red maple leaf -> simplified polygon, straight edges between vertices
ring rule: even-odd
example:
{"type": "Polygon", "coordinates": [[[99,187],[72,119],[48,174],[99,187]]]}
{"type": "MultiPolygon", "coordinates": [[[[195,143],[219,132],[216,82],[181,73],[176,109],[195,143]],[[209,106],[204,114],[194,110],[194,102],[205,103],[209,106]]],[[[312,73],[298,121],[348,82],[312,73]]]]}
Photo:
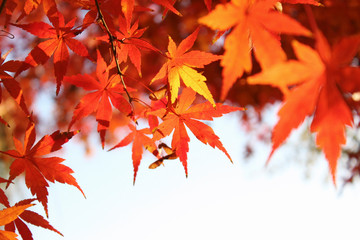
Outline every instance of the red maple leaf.
{"type": "Polygon", "coordinates": [[[159,140],[169,135],[174,131],[172,138],[171,148],[172,148],[180,159],[184,167],[186,175],[188,174],[187,167],[187,153],[189,149],[188,144],[190,140],[185,127],[186,125],[194,135],[202,142],[209,145],[214,148],[216,147],[225,153],[227,157],[231,160],[231,158],[217,136],[212,129],[212,128],[197,120],[203,120],[212,121],[214,117],[220,117],[224,114],[240,110],[244,110],[243,108],[227,106],[217,103],[215,109],[211,103],[207,102],[191,106],[196,97],[196,93],[189,88],[185,88],[180,96],[175,108],[169,111],[170,110],[164,108],[148,113],[148,114],[160,117],[163,121],[155,130],[153,140],[159,140]]]}
{"type": "MultiPolygon", "coordinates": [[[[119,31],[115,31],[114,36],[118,46],[117,57],[120,62],[126,62],[128,58],[129,58],[136,68],[141,77],[141,56],[140,49],[144,49],[151,50],[160,53],[162,52],[156,48],[146,41],[141,38],[146,30],[146,28],[139,29],[138,20],[131,25],[132,18],[132,14],[134,10],[134,0],[128,0],[126,1],[122,1],[122,10],[125,17],[124,19],[120,14],[118,18],[119,22],[119,31]]],[[[108,35],[106,35],[97,39],[107,42],[109,41],[108,35]]]]}
{"type": "Polygon", "coordinates": [[[121,94],[125,92],[120,82],[119,75],[116,74],[109,77],[109,69],[98,51],[96,74],[97,79],[88,74],[80,75],[67,76],[63,79],[67,82],[91,92],[87,94],[81,99],[79,104],[76,107],[71,121],[69,125],[69,130],[75,122],[95,112],[96,112],[96,120],[99,124],[97,129],[100,134],[102,145],[104,149],[106,131],[109,127],[112,116],[112,108],[111,103],[118,110],[126,115],[132,114],[132,108],[130,104],[121,94]]]}
{"type": "Polygon", "coordinates": [[[282,0],[280,1],[284,3],[297,4],[309,4],[317,6],[318,6],[322,5],[316,0],[282,0]]]}
{"type": "MultiPolygon", "coordinates": [[[[33,240],[32,234],[25,222],[29,223],[36,226],[51,230],[63,236],[60,232],[50,225],[50,223],[40,215],[32,211],[28,210],[25,210],[21,213],[20,213],[18,218],[10,222],[5,225],[5,230],[8,231],[13,232],[17,229],[23,240],[33,240]]],[[[10,208],[10,204],[7,197],[2,189],[0,189],[0,203],[4,205],[5,207],[10,208]]],[[[30,206],[34,204],[31,204],[35,199],[25,199],[15,204],[14,207],[30,206]]]]}
{"type": "Polygon", "coordinates": [[[272,139],[273,145],[269,159],[277,148],[286,140],[292,130],[300,125],[307,116],[314,115],[311,126],[311,131],[316,133],[316,143],[323,151],[328,161],[334,184],[336,175],[337,161],[341,153],[341,145],[346,143],[345,132],[345,126],[351,126],[353,122],[352,114],[344,96],[345,93],[353,93],[360,90],[360,69],[350,65],[360,46],[360,35],[345,37],[331,48],[322,33],[315,30],[316,41],[316,51],[308,46],[295,41],[293,43],[294,50],[299,61],[291,60],[276,65],[254,76],[248,78],[248,82],[252,84],[269,84],[280,87],[285,93],[286,97],[285,102],[278,114],[280,118],[273,131],[272,139]],[[290,86],[292,90],[288,89],[290,86]]]}
{"type": "Polygon", "coordinates": [[[210,11],[211,11],[212,0],[204,0],[204,2],[209,12],[210,11]]]}
{"type": "MultiPolygon", "coordinates": [[[[121,9],[122,9],[121,5],[123,1],[115,0],[98,0],[97,2],[102,15],[103,16],[108,27],[108,28],[112,30],[115,29],[113,22],[113,19],[117,18],[121,13],[121,9]]],[[[86,14],[83,20],[83,30],[92,24],[97,22],[97,18],[99,14],[99,10],[98,10],[96,2],[93,0],[65,0],[67,1],[71,4],[73,4],[81,7],[82,9],[89,10],[86,14]]]]}
{"type": "MultiPolygon", "coordinates": [[[[75,186],[84,194],[80,187],[72,175],[73,171],[68,167],[60,163],[64,161],[64,159],[57,157],[43,157],[43,156],[61,149],[63,144],[65,143],[77,133],[73,132],[64,132],[56,131],[50,135],[46,135],[42,138],[34,145],[35,139],[36,139],[35,126],[33,122],[30,122],[26,132],[23,145],[18,139],[13,138],[15,147],[16,150],[0,151],[0,153],[10,156],[15,159],[10,166],[9,181],[13,180],[22,173],[25,172],[25,183],[33,195],[36,195],[37,199],[41,202],[45,209],[46,215],[48,215],[47,202],[47,197],[48,193],[47,188],[49,185],[47,181],[53,182],[57,181],[63,183],[75,186]]],[[[8,188],[10,183],[6,184],[8,188]]]]}
{"type": "Polygon", "coordinates": [[[282,33],[300,35],[310,35],[310,32],[293,19],[286,15],[273,9],[278,0],[269,0],[239,1],[233,0],[229,3],[217,5],[216,8],[207,15],[199,19],[199,22],[215,30],[225,31],[231,28],[231,32],[227,35],[224,45],[225,53],[220,65],[223,67],[223,83],[221,97],[224,100],[228,92],[237,79],[242,76],[244,72],[251,72],[252,68],[252,61],[251,50],[254,49],[254,53],[262,68],[267,68],[278,62],[286,60],[286,55],[281,46],[280,39],[276,34],[282,33]]]}
{"type": "Polygon", "coordinates": [[[34,67],[40,64],[44,64],[53,54],[54,70],[57,85],[56,90],[56,94],[58,94],[64,75],[65,77],[69,59],[69,54],[68,47],[77,54],[84,57],[88,57],[88,52],[85,46],[78,40],[74,39],[81,31],[76,28],[73,28],[76,20],[75,18],[65,24],[64,17],[60,12],[48,16],[54,27],[44,22],[36,22],[28,24],[12,24],[28,32],[41,38],[49,39],[38,44],[29,54],[26,58],[22,66],[17,73],[18,74],[30,67],[34,67]]]}
{"type": "Polygon", "coordinates": [[[168,11],[169,10],[176,14],[176,15],[181,16],[183,15],[177,10],[172,6],[175,4],[176,0],[151,0],[155,3],[161,5],[165,7],[165,12],[164,10],[163,16],[165,16],[168,11]]]}
{"type": "Polygon", "coordinates": [[[110,151],[115,149],[118,148],[126,146],[132,143],[132,156],[134,171],[134,177],[133,182],[135,183],[136,178],[138,169],[139,166],[142,158],[143,151],[143,147],[149,151],[152,152],[156,150],[157,148],[154,140],[147,136],[145,136],[151,134],[151,132],[149,128],[141,129],[142,130],[137,130],[135,126],[134,126],[130,124],[127,126],[130,128],[131,132],[117,144],[108,151],[110,151]]]}
{"type": "MultiPolygon", "coordinates": [[[[24,205],[12,206],[14,207],[7,206],[7,208],[1,210],[0,213],[0,226],[6,225],[18,219],[20,214],[22,214],[25,210],[26,209],[34,205],[35,204],[22,204],[24,205]]],[[[7,229],[4,230],[0,230],[0,239],[3,240],[17,240],[17,234],[12,231],[10,231],[7,229]]],[[[26,240],[28,239],[22,238],[26,240]]]]}
{"type": "MultiPolygon", "coordinates": [[[[9,51],[0,57],[0,78],[3,85],[8,92],[12,98],[14,98],[17,103],[28,117],[29,113],[29,112],[24,99],[23,92],[21,88],[19,83],[10,75],[6,72],[16,72],[19,68],[21,66],[21,62],[19,61],[12,60],[5,62],[5,60],[10,51],[9,51]]],[[[1,103],[2,90],[0,87],[0,101],[1,103]]],[[[2,118],[0,118],[0,122],[7,124],[2,118]]],[[[0,54],[1,56],[1,51],[0,54]]]]}
{"type": "Polygon", "coordinates": [[[50,15],[55,11],[57,11],[55,0],[25,0],[24,3],[21,14],[17,19],[16,22],[17,22],[21,21],[24,17],[28,15],[37,9],[40,5],[42,3],[43,8],[45,12],[48,16],[48,14],[50,15]]]}
{"type": "Polygon", "coordinates": [[[4,16],[5,14],[5,19],[3,24],[5,28],[6,27],[10,22],[14,12],[17,7],[17,2],[14,0],[8,0],[5,5],[5,3],[4,2],[3,11],[4,16]]]}

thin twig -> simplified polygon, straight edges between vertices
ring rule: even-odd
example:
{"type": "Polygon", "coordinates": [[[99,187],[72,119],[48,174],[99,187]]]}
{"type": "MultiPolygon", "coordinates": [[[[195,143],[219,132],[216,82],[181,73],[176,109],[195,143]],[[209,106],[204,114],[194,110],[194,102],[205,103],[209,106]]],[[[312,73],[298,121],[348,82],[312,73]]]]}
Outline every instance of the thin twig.
{"type": "MultiPolygon", "coordinates": [[[[141,81],[140,81],[137,79],[128,75],[129,74],[124,74],[128,79],[141,85],[153,95],[155,99],[160,101],[165,105],[166,105],[168,104],[161,99],[158,99],[156,96],[155,92],[145,84],[141,81]]],[[[146,105],[148,105],[147,103],[146,105]]]]}
{"type": "Polygon", "coordinates": [[[133,101],[136,102],[137,102],[143,105],[143,106],[147,106],[145,107],[152,109],[152,107],[144,101],[138,98],[133,98],[133,101]]]}
{"type": "Polygon", "coordinates": [[[95,2],[99,16],[98,17],[102,23],[104,27],[107,34],[108,34],[111,47],[111,50],[115,59],[116,66],[118,75],[120,76],[121,82],[129,100],[129,104],[130,103],[132,107],[132,104],[133,99],[130,95],[128,91],[123,77],[124,75],[121,70],[120,67],[117,57],[116,46],[115,48],[114,41],[117,38],[115,38],[110,31],[105,20],[99,5],[98,0],[95,0],[95,2]]]}
{"type": "Polygon", "coordinates": [[[5,35],[0,34],[1,38],[3,35],[4,37],[8,37],[10,39],[14,39],[15,37],[13,34],[7,31],[2,29],[1,31],[0,29],[0,31],[5,33],[5,35]]]}

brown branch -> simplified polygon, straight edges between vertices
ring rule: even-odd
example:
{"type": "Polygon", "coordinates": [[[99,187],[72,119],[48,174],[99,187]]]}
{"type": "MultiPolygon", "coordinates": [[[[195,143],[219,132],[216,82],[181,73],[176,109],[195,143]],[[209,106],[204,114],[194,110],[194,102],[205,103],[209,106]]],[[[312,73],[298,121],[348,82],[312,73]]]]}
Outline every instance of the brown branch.
{"type": "MultiPolygon", "coordinates": [[[[154,91],[149,87],[141,81],[140,81],[137,79],[133,77],[128,74],[124,75],[125,76],[126,76],[128,80],[135,82],[138,84],[142,85],[146,90],[150,92],[150,96],[152,93],[152,95],[155,99],[161,101],[166,107],[167,103],[165,103],[162,99],[158,99],[155,94],[155,91],[154,91]]],[[[148,106],[150,105],[146,104],[144,105],[148,106]]]]}
{"type": "MultiPolygon", "coordinates": [[[[123,39],[120,40],[115,37],[111,32],[106,22],[103,14],[100,8],[100,6],[98,0],[95,0],[96,7],[98,12],[98,18],[101,22],[104,27],[105,31],[108,35],[112,53],[115,59],[116,69],[117,69],[117,73],[120,77],[124,90],[126,93],[130,104],[133,109],[133,102],[137,102],[144,105],[145,106],[150,108],[152,107],[140,99],[131,97],[131,96],[128,91],[124,80],[124,73],[121,71],[119,63],[117,57],[117,53],[115,43],[115,41],[119,41],[124,44],[123,39]]],[[[146,86],[140,81],[137,82],[139,82],[148,90],[153,93],[154,93],[151,89],[146,86]]],[[[169,58],[169,57],[160,51],[159,50],[160,55],[165,56],[163,57],[169,58]]],[[[158,99],[165,105],[168,105],[164,103],[162,99],[158,99]]]]}
{"type": "Polygon", "coordinates": [[[109,29],[103,15],[99,5],[98,0],[95,0],[95,2],[99,16],[98,17],[102,23],[104,27],[106,32],[108,35],[112,53],[115,59],[116,66],[117,72],[120,77],[125,93],[126,92],[129,102],[133,108],[132,103],[134,99],[130,96],[130,95],[128,91],[123,77],[124,75],[121,70],[120,67],[117,57],[117,53],[116,48],[114,42],[116,39],[112,34],[109,29]]]}

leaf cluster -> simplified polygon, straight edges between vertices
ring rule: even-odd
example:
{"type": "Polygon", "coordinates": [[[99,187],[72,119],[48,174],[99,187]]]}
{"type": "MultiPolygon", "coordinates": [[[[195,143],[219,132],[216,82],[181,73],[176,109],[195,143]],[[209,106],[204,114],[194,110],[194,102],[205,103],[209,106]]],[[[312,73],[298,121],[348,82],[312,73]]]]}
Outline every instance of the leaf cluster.
{"type": "MultiPolygon", "coordinates": [[[[188,177],[188,152],[191,146],[189,131],[201,142],[219,150],[231,161],[231,157],[212,128],[205,123],[232,112],[244,111],[246,106],[255,108],[261,119],[261,112],[268,103],[282,101],[278,122],[272,131],[272,150],[268,158],[285,142],[292,130],[296,128],[307,118],[312,118],[310,131],[316,135],[316,144],[327,158],[334,185],[336,181],[336,170],[342,147],[346,142],[346,127],[352,125],[359,113],[360,73],[359,69],[360,27],[359,11],[360,5],[357,1],[325,0],[220,0],[216,1],[136,0],[6,0],[0,7],[0,20],[4,35],[0,37],[0,52],[5,52],[0,58],[0,106],[5,108],[0,111],[1,128],[10,130],[0,153],[8,163],[7,178],[1,178],[0,203],[5,207],[0,212],[0,224],[6,228],[0,232],[0,239],[17,239],[16,229],[23,239],[33,239],[28,223],[48,229],[60,234],[46,219],[27,208],[39,201],[48,217],[48,184],[58,182],[74,186],[85,196],[73,175],[73,170],[62,163],[66,160],[56,156],[64,144],[74,137],[86,143],[95,125],[102,148],[121,153],[121,148],[132,144],[132,161],[134,169],[134,184],[145,150],[153,155],[154,161],[148,168],[153,169],[165,164],[167,160],[180,160],[188,177]],[[41,128],[44,124],[36,113],[38,106],[33,102],[49,85],[53,91],[54,102],[53,134],[44,134],[38,139],[36,129],[41,128]],[[14,205],[10,204],[5,192],[21,174],[34,199],[21,200],[14,205]],[[341,29],[336,35],[333,29],[341,29]],[[336,13],[342,18],[335,19],[336,13]]],[[[246,111],[242,115],[242,123],[250,124],[246,111]]]]}

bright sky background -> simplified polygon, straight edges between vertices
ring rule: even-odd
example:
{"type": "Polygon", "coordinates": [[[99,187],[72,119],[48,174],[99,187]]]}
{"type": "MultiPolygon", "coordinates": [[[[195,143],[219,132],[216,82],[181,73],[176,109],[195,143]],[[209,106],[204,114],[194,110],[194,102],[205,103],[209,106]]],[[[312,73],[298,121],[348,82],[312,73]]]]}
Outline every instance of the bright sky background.
{"type": "MultiPolygon", "coordinates": [[[[63,237],[51,231],[36,227],[31,227],[35,240],[182,240],[241,240],[263,240],[267,239],[286,240],[301,240],[324,239],[328,240],[353,239],[359,236],[360,196],[357,184],[347,186],[341,194],[333,185],[328,175],[328,166],[323,156],[310,168],[310,177],[306,177],[305,162],[304,158],[313,157],[308,151],[306,143],[298,141],[302,132],[295,133],[285,146],[275,153],[268,167],[264,167],[271,146],[257,143],[256,135],[249,135],[240,128],[239,117],[235,113],[216,120],[211,125],[232,157],[235,164],[231,164],[221,151],[202,144],[193,136],[191,140],[188,161],[189,176],[186,180],[183,167],[178,160],[164,162],[166,166],[151,170],[147,167],[156,159],[148,154],[144,158],[139,169],[135,187],[132,183],[133,173],[130,147],[108,152],[101,150],[97,134],[93,138],[94,155],[86,157],[83,146],[76,143],[77,136],[64,146],[64,163],[75,171],[74,175],[87,197],[86,200],[75,187],[58,183],[49,185],[49,220],[51,225],[63,233],[63,237]],[[254,155],[249,159],[243,158],[246,141],[256,144],[254,155]]],[[[54,92],[54,87],[37,99],[40,107],[33,109],[51,122],[52,110],[51,99],[54,92]]],[[[265,118],[271,127],[276,121],[276,108],[272,108],[265,118]]],[[[27,189],[21,189],[13,194],[24,200],[27,189]]],[[[31,208],[45,217],[41,204],[31,208]]]]}
{"type": "MultiPolygon", "coordinates": [[[[191,139],[188,160],[189,176],[186,180],[183,168],[178,160],[165,162],[165,166],[152,170],[148,169],[149,164],[156,159],[147,154],[141,163],[136,184],[132,185],[133,172],[130,147],[107,152],[97,148],[90,158],[85,155],[83,147],[75,144],[75,138],[65,145],[65,163],[75,171],[74,175],[87,196],[86,200],[75,187],[57,183],[50,186],[49,201],[49,220],[52,225],[65,235],[62,237],[50,231],[35,227],[32,228],[35,240],[76,240],[80,239],[93,240],[105,239],[110,240],[157,240],[204,239],[208,240],[267,239],[287,240],[306,239],[354,239],[358,234],[358,223],[360,195],[355,185],[346,187],[342,193],[331,184],[325,159],[321,159],[310,167],[310,177],[306,178],[304,162],[293,160],[307,148],[296,143],[297,136],[275,154],[267,168],[264,165],[271,147],[257,143],[254,156],[247,161],[242,158],[246,140],[255,141],[255,136],[247,135],[240,128],[238,117],[236,113],[217,120],[211,125],[234,160],[232,165],[221,151],[202,144],[195,137],[191,139]]],[[[266,117],[270,125],[276,123],[276,113],[273,108],[266,117]]],[[[40,205],[31,208],[44,215],[40,205]]],[[[96,135],[93,146],[99,146],[96,135]]]]}
{"type": "MultiPolygon", "coordinates": [[[[135,187],[132,183],[133,173],[130,147],[108,152],[101,150],[97,134],[93,138],[94,154],[90,157],[85,155],[84,148],[76,143],[76,137],[66,144],[64,153],[65,163],[75,171],[74,175],[87,196],[86,200],[75,187],[58,183],[49,185],[49,222],[65,236],[63,237],[51,231],[36,227],[31,227],[35,240],[182,240],[241,240],[263,240],[267,239],[286,240],[306,240],[319,239],[334,240],[359,238],[360,195],[357,184],[348,186],[339,195],[339,190],[334,187],[328,175],[328,167],[325,159],[321,158],[310,168],[310,177],[305,177],[305,162],[297,159],[312,156],[308,154],[306,144],[298,142],[299,133],[274,155],[268,167],[263,167],[270,151],[270,146],[257,143],[253,157],[245,161],[243,154],[247,140],[256,143],[256,136],[245,133],[240,127],[239,119],[236,113],[216,120],[211,125],[232,157],[235,164],[231,164],[220,150],[204,145],[192,136],[188,158],[189,176],[186,180],[182,165],[178,160],[165,162],[165,166],[152,170],[147,167],[156,159],[147,154],[141,163],[135,187]]],[[[40,97],[39,102],[42,107],[33,109],[50,117],[52,108],[48,97],[40,97]]],[[[271,125],[276,122],[276,112],[273,108],[264,119],[271,125]]],[[[45,216],[42,206],[38,205],[29,209],[45,216]]],[[[20,188],[19,199],[23,199],[24,190],[20,188]]],[[[52,87],[51,94],[55,94],[52,87]]]]}

